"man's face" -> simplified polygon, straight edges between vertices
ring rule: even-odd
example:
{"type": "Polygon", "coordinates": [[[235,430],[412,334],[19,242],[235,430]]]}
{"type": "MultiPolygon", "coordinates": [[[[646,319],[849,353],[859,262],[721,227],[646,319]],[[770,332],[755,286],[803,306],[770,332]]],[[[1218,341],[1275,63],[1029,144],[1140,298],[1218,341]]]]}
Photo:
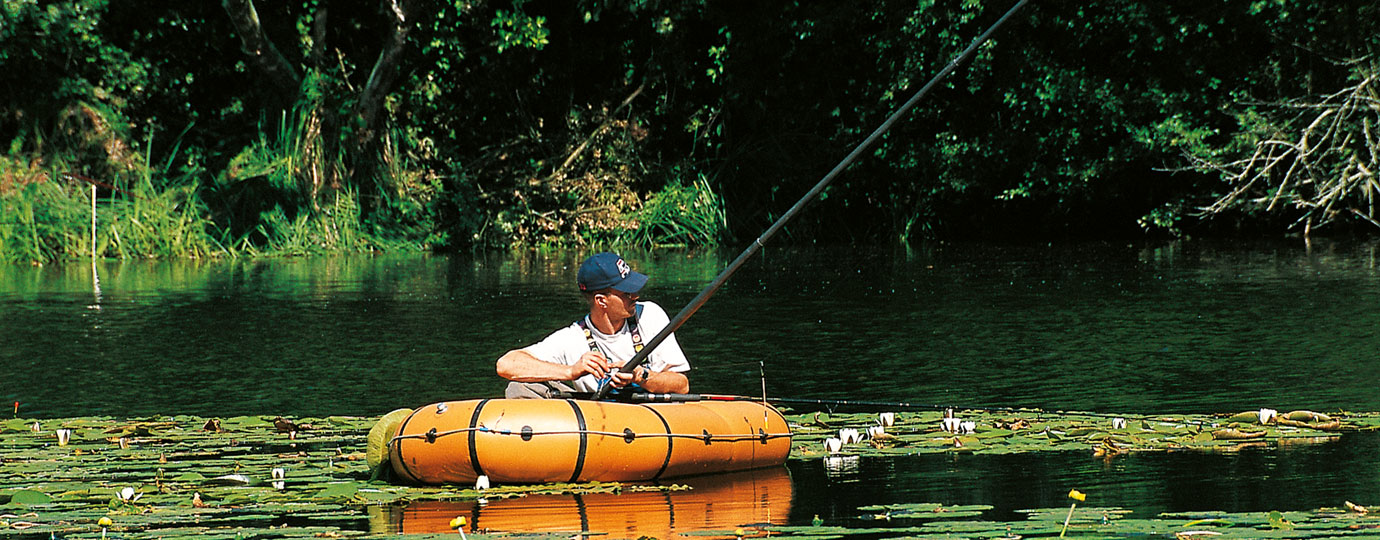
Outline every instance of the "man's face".
{"type": "Polygon", "coordinates": [[[611,319],[625,319],[632,316],[635,308],[635,303],[639,297],[638,293],[628,293],[612,289],[607,289],[598,294],[602,297],[603,306],[611,319]]]}

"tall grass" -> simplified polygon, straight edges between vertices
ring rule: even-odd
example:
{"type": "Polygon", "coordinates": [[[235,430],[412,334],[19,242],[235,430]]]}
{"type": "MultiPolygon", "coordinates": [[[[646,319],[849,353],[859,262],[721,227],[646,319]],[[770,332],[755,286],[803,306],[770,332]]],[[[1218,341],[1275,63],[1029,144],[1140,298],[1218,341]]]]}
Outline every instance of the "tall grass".
{"type": "Polygon", "coordinates": [[[303,255],[342,252],[368,251],[374,248],[374,243],[361,231],[360,224],[358,198],[350,190],[341,190],[331,193],[332,202],[320,207],[318,211],[300,213],[294,218],[288,216],[280,206],[262,214],[258,231],[266,240],[262,246],[243,245],[243,253],[249,255],[303,255]]]}
{"type": "Polygon", "coordinates": [[[444,241],[437,230],[435,202],[442,188],[440,176],[421,165],[417,146],[400,132],[390,132],[378,157],[377,178],[369,194],[351,186],[344,158],[338,150],[341,134],[328,132],[320,104],[306,101],[271,127],[261,126],[259,136],[217,173],[206,172],[195,149],[182,157],[176,143],[165,158],[152,156],[153,140],[145,140],[141,150],[129,141],[127,122],[111,109],[83,104],[72,105],[55,128],[27,130],[10,142],[8,154],[0,155],[0,261],[37,263],[90,258],[94,247],[95,258],[139,258],[297,255],[335,252],[412,250],[444,241]],[[92,185],[96,185],[96,228],[92,239],[92,185]],[[367,195],[373,207],[367,209],[360,199],[367,195]]]}
{"type": "MultiPolygon", "coordinates": [[[[0,257],[7,261],[41,262],[81,256],[89,244],[89,200],[82,196],[82,191],[64,187],[48,179],[45,172],[42,178],[0,189],[0,257]]],[[[0,159],[0,176],[12,173],[8,168],[14,160],[0,159]]]]}
{"type": "Polygon", "coordinates": [[[439,177],[415,164],[398,145],[399,133],[389,133],[379,158],[377,193],[368,194],[378,201],[371,215],[366,217],[359,190],[347,184],[347,167],[338,145],[328,144],[327,137],[338,136],[323,131],[324,120],[319,105],[307,102],[281,117],[275,130],[261,126],[260,138],[236,156],[206,192],[222,209],[223,242],[237,255],[296,255],[335,252],[386,251],[417,248],[435,233],[429,201],[440,188],[439,177]]]}
{"type": "Polygon", "coordinates": [[[705,246],[717,245],[727,228],[726,215],[722,199],[712,188],[702,173],[693,183],[675,182],[650,197],[631,217],[635,226],[619,235],[616,243],[648,248],[663,247],[705,246]]]}
{"type": "MultiPolygon", "coordinates": [[[[146,178],[124,189],[98,195],[96,209],[96,256],[119,258],[205,257],[223,252],[212,240],[208,232],[209,223],[190,187],[172,188],[160,192],[153,189],[146,178]]],[[[0,193],[0,261],[42,262],[88,258],[91,254],[91,190],[83,184],[64,179],[52,180],[56,175],[49,175],[48,179],[27,183],[0,193]]]]}
{"type": "Polygon", "coordinates": [[[171,158],[158,171],[149,167],[149,154],[136,155],[111,126],[118,125],[104,109],[77,104],[68,115],[79,120],[82,129],[65,130],[83,135],[48,138],[34,137],[34,141],[13,140],[9,155],[0,156],[0,241],[0,261],[44,262],[92,257],[91,217],[93,192],[88,182],[99,185],[96,203],[95,256],[120,258],[203,257],[220,252],[209,234],[210,223],[192,187],[197,182],[195,177],[175,177],[171,158]],[[96,179],[73,171],[98,171],[96,179]],[[43,148],[42,156],[25,148],[43,148]],[[156,177],[161,185],[174,187],[155,188],[156,177]]]}

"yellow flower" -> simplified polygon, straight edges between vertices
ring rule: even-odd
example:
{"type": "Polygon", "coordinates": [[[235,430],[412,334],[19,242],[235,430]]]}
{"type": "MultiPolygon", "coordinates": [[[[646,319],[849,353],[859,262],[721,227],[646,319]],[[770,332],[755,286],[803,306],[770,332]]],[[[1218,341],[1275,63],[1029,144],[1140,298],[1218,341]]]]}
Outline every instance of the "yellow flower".
{"type": "Polygon", "coordinates": [[[104,527],[108,527],[112,525],[113,521],[108,517],[101,517],[97,522],[99,526],[104,527]]]}
{"type": "Polygon", "coordinates": [[[1068,497],[1075,500],[1080,502],[1085,501],[1087,495],[1075,489],[1071,489],[1069,493],[1068,492],[1068,497]]]}

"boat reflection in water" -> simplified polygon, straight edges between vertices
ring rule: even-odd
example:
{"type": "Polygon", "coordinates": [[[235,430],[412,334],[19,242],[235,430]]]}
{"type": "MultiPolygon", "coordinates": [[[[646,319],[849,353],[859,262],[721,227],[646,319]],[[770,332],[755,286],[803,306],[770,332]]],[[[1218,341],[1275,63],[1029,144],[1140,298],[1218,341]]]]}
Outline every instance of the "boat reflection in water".
{"type": "Polygon", "coordinates": [[[652,537],[666,539],[692,532],[725,531],[725,536],[733,536],[734,529],[786,524],[792,503],[792,485],[788,469],[783,466],[746,471],[675,479],[662,484],[689,485],[691,489],[560,495],[536,495],[507,499],[490,499],[484,505],[473,501],[420,501],[397,507],[370,507],[370,532],[376,534],[453,533],[449,525],[455,517],[464,516],[468,520],[467,531],[527,533],[601,533],[616,538],[652,537]]]}

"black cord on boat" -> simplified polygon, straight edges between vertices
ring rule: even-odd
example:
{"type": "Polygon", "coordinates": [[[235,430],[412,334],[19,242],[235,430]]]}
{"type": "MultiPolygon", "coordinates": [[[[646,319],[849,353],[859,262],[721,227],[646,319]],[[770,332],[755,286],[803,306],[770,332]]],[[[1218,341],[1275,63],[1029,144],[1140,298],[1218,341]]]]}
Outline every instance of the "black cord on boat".
{"type": "MultiPolygon", "coordinates": [[[[907,101],[897,109],[878,127],[760,236],[675,316],[666,326],[626,363],[619,370],[630,374],[645,362],[649,354],[655,349],[698,310],[727,280],[734,273],[792,218],[823,191],[837,176],[865,152],[907,112],[912,108],[935,86],[973,56],[982,43],[986,42],[995,31],[1030,0],[1020,0],[907,101]]],[[[604,399],[612,387],[604,382],[595,393],[595,399],[604,399]]]]}
{"type": "Polygon", "coordinates": [[[420,439],[433,444],[440,438],[452,435],[474,432],[502,435],[513,435],[525,437],[540,435],[591,435],[615,437],[623,439],[648,438],[674,438],[693,439],[706,442],[732,442],[748,440],[763,441],[767,439],[790,438],[794,436],[791,432],[777,433],[720,434],[664,433],[642,433],[634,434],[630,437],[628,432],[614,432],[590,430],[559,430],[518,432],[510,430],[499,430],[483,427],[464,428],[439,432],[433,430],[422,434],[397,435],[390,439],[389,444],[406,439],[420,439]]]}

